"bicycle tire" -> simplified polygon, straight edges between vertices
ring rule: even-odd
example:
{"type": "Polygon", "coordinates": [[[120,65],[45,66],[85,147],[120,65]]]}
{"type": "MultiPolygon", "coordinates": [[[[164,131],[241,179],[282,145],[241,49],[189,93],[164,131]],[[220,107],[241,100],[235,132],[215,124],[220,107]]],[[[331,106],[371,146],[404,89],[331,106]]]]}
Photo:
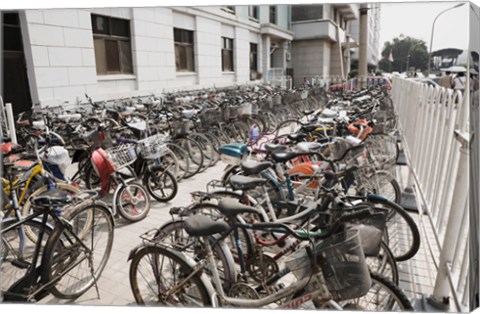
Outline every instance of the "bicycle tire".
{"type": "MultiPolygon", "coordinates": [[[[199,253],[195,251],[195,245],[191,245],[199,238],[191,237],[186,233],[184,220],[173,220],[161,226],[153,238],[157,242],[162,243],[162,245],[170,245],[177,249],[181,249],[182,252],[190,254],[192,258],[199,253]]],[[[215,257],[220,263],[217,267],[224,290],[228,291],[235,282],[235,271],[221,245],[216,241],[214,237],[210,237],[210,241],[212,245],[212,250],[215,257]]]]}
{"type": "Polygon", "coordinates": [[[42,246],[43,247],[54,229],[47,224],[44,229],[40,221],[32,220],[26,221],[19,226],[8,231],[4,231],[17,222],[16,220],[6,221],[1,222],[0,235],[1,235],[0,246],[0,294],[6,291],[16,282],[25,275],[28,269],[15,266],[15,262],[31,262],[34,253],[36,242],[31,240],[27,237],[25,237],[23,245],[20,240],[21,238],[21,228],[29,227],[31,233],[36,233],[43,229],[44,231],[42,246]]]}
{"type": "Polygon", "coordinates": [[[382,240],[380,251],[376,256],[366,256],[366,261],[369,267],[370,271],[380,275],[391,281],[398,286],[399,280],[398,267],[394,256],[387,244],[382,240]]]}
{"type": "MultiPolygon", "coordinates": [[[[39,195],[47,191],[49,186],[44,185],[39,187],[33,192],[29,196],[25,202],[22,208],[21,212],[23,217],[26,217],[32,214],[33,208],[30,200],[34,197],[39,195]]],[[[73,194],[81,193],[81,190],[69,184],[57,182],[56,185],[56,189],[64,190],[73,194]]],[[[25,229],[25,233],[29,240],[36,242],[36,236],[26,225],[25,229]]],[[[53,223],[50,218],[48,222],[53,223]]]]}
{"type": "Polygon", "coordinates": [[[175,175],[176,173],[177,182],[179,182],[186,177],[186,176],[189,171],[189,161],[188,154],[184,149],[177,145],[172,143],[168,143],[167,146],[173,153],[176,157],[177,162],[178,160],[178,167],[175,167],[176,171],[175,175]]]}
{"type": "Polygon", "coordinates": [[[159,298],[161,293],[166,290],[171,290],[166,288],[169,283],[176,284],[177,279],[181,281],[186,277],[193,272],[193,268],[180,257],[165,248],[158,246],[144,246],[135,253],[130,264],[129,275],[130,284],[136,303],[140,305],[150,305],[157,306],[161,304],[166,305],[179,306],[179,304],[187,306],[193,306],[190,304],[186,304],[188,298],[192,303],[195,298],[199,300],[193,304],[195,307],[202,306],[211,306],[210,294],[197,273],[189,279],[181,289],[178,289],[178,293],[171,296],[169,300],[159,298]],[[151,278],[151,282],[141,283],[142,278],[151,278]],[[151,287],[152,283],[160,286],[151,287]],[[166,280],[167,275],[172,277],[166,280]],[[164,270],[163,265],[167,266],[164,270]]]}
{"type": "Polygon", "coordinates": [[[407,211],[397,204],[377,196],[369,196],[363,204],[368,204],[372,206],[380,205],[380,207],[388,210],[386,227],[389,237],[388,244],[395,257],[396,262],[410,260],[419,250],[421,241],[419,229],[414,220],[407,211]],[[404,238],[408,236],[408,240],[404,238]],[[399,247],[402,245],[407,247],[399,247]]]}
{"type": "Polygon", "coordinates": [[[154,171],[149,171],[146,173],[144,182],[148,192],[156,200],[162,202],[167,202],[175,198],[177,194],[178,190],[178,186],[177,181],[175,177],[172,173],[167,170],[161,169],[157,169],[154,171]],[[164,190],[171,190],[171,192],[166,194],[164,190]]]}
{"type": "Polygon", "coordinates": [[[42,265],[45,269],[42,273],[42,283],[57,282],[49,291],[55,296],[62,299],[73,299],[82,295],[96,283],[101,275],[109,259],[112,248],[114,236],[114,221],[109,208],[105,203],[93,200],[87,200],[69,207],[64,211],[63,216],[69,223],[56,225],[46,245],[42,259],[42,265]],[[85,224],[89,226],[88,234],[84,235],[85,224]],[[93,217],[91,223],[85,223],[89,216],[93,217]],[[90,250],[88,255],[85,251],[86,247],[90,250]],[[83,234],[78,234],[79,230],[83,234]],[[87,257],[91,255],[91,260],[87,257]]]}
{"type": "Polygon", "coordinates": [[[353,309],[351,310],[374,311],[413,311],[413,307],[410,301],[403,291],[399,289],[396,285],[387,279],[375,273],[370,273],[372,285],[368,293],[363,297],[352,300],[345,301],[340,303],[345,310],[353,309]],[[374,308],[368,308],[364,305],[360,305],[360,303],[366,303],[368,299],[373,299],[376,298],[376,300],[368,303],[375,304],[374,308]],[[384,291],[383,296],[387,298],[386,300],[379,300],[379,291],[384,291]],[[378,304],[379,301],[383,301],[386,303],[378,304]]]}
{"type": "Polygon", "coordinates": [[[187,137],[179,138],[174,141],[175,144],[179,146],[186,151],[189,159],[189,172],[185,176],[185,178],[189,178],[200,172],[203,166],[204,160],[204,156],[201,147],[198,143],[187,137]]]}
{"type": "Polygon", "coordinates": [[[144,186],[138,183],[134,182],[130,182],[125,185],[119,187],[119,191],[117,193],[114,201],[118,210],[118,213],[125,219],[130,222],[136,222],[144,219],[148,214],[151,208],[150,198],[148,193],[144,186]],[[144,208],[139,209],[138,211],[136,202],[140,202],[145,202],[144,208]],[[133,201],[130,198],[130,194],[133,194],[135,198],[133,201]]]}
{"type": "Polygon", "coordinates": [[[197,133],[189,133],[188,137],[199,144],[201,148],[204,155],[203,165],[202,166],[200,172],[204,171],[213,165],[215,158],[215,152],[214,147],[212,143],[205,135],[197,133]]]}

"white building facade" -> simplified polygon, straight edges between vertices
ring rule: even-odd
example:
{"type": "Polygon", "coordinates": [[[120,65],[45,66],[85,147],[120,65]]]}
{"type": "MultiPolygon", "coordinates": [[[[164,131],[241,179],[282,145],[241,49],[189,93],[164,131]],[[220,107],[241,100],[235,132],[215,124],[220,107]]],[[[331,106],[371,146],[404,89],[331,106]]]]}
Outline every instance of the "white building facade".
{"type": "Polygon", "coordinates": [[[298,86],[302,84],[304,79],[310,80],[316,76],[324,78],[333,76],[340,77],[345,77],[350,70],[350,55],[355,43],[349,37],[351,21],[358,19],[359,13],[358,8],[358,4],[326,4],[292,5],[292,29],[294,33],[294,39],[292,43],[292,59],[293,77],[294,85],[298,86]]]}
{"type": "Polygon", "coordinates": [[[214,7],[167,7],[23,10],[15,12],[3,12],[3,32],[12,30],[17,32],[15,36],[21,36],[22,47],[6,45],[3,52],[24,60],[25,69],[15,70],[14,62],[4,57],[3,89],[2,94],[6,102],[12,102],[17,113],[32,106],[16,99],[28,99],[9,95],[21,92],[25,89],[14,88],[6,82],[20,72],[25,70],[30,102],[43,104],[84,101],[85,92],[95,100],[109,99],[167,91],[194,89],[244,84],[265,79],[270,68],[286,69],[289,43],[294,35],[289,30],[289,6],[283,5],[269,6],[256,6],[214,7]]]}
{"type": "MultiPolygon", "coordinates": [[[[381,4],[377,3],[370,3],[368,6],[368,20],[367,24],[368,30],[367,61],[369,70],[374,71],[377,67],[381,57],[380,52],[380,28],[381,4]]],[[[360,25],[359,20],[353,20],[351,26],[351,34],[354,41],[359,42],[360,32],[360,25]]],[[[358,68],[359,53],[357,48],[353,53],[352,58],[352,63],[353,67],[358,68]]]]}

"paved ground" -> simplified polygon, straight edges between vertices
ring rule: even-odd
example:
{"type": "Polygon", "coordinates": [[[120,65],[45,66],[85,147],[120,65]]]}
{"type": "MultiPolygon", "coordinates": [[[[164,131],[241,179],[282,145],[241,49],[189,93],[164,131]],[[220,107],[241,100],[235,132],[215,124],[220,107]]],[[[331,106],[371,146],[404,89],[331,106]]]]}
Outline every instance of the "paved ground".
{"type": "MultiPolygon", "coordinates": [[[[65,301],[50,296],[42,300],[39,304],[66,304],[89,305],[135,305],[129,282],[129,264],[127,260],[130,250],[142,242],[138,236],[147,231],[158,227],[171,218],[168,213],[169,207],[187,205],[191,202],[190,192],[201,190],[205,191],[207,183],[211,180],[220,178],[225,165],[221,162],[203,173],[198,174],[194,177],[180,182],[177,198],[167,204],[155,203],[146,219],[136,223],[127,223],[121,219],[116,219],[115,236],[112,252],[105,270],[98,283],[100,298],[98,298],[96,291],[93,287],[83,296],[75,300],[65,301]]],[[[405,291],[411,300],[419,299],[423,295],[428,295],[433,291],[434,278],[432,262],[430,255],[426,248],[424,235],[422,231],[422,243],[419,253],[412,260],[398,264],[400,275],[400,288],[405,291]]],[[[403,186],[403,178],[406,178],[405,167],[399,167],[397,173],[400,182],[403,186]]],[[[414,218],[419,222],[419,216],[414,214],[414,218]]]]}
{"type": "Polygon", "coordinates": [[[199,174],[191,178],[183,180],[179,183],[179,188],[178,193],[174,200],[168,203],[162,203],[154,202],[149,214],[144,220],[134,223],[126,223],[126,221],[120,218],[115,221],[116,224],[114,238],[114,242],[110,258],[104,271],[98,282],[100,296],[100,300],[94,287],[81,297],[75,300],[60,300],[51,296],[42,300],[39,304],[68,304],[91,305],[136,305],[130,288],[129,277],[129,268],[130,264],[127,260],[130,250],[142,243],[139,235],[154,228],[157,228],[170,219],[169,210],[171,206],[184,206],[190,204],[191,200],[190,192],[202,190],[206,191],[206,184],[213,179],[220,179],[226,165],[219,161],[216,165],[199,174]]]}

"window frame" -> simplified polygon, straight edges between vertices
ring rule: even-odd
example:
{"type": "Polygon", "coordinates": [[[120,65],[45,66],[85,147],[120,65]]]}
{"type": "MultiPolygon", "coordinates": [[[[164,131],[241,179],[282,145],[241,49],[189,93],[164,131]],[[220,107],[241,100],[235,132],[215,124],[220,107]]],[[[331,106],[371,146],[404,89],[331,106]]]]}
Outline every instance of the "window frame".
{"type": "MultiPolygon", "coordinates": [[[[195,61],[195,35],[194,31],[186,29],[177,28],[173,27],[174,38],[175,64],[177,74],[178,73],[196,72],[195,67],[196,62],[195,61]],[[192,54],[191,57],[191,61],[192,67],[190,70],[188,67],[188,59],[187,61],[187,65],[186,69],[177,67],[177,61],[176,63],[177,53],[177,47],[191,47],[192,54]],[[187,33],[191,33],[191,44],[190,42],[182,41],[176,41],[175,36],[175,30],[187,33]]],[[[188,37],[190,36],[185,36],[188,37]]]]}
{"type": "Polygon", "coordinates": [[[222,68],[222,72],[233,72],[235,71],[234,62],[234,42],[233,38],[225,37],[221,36],[222,43],[221,54],[222,68]],[[225,56],[224,52],[229,52],[229,56],[230,60],[231,68],[227,69],[225,67],[225,62],[224,58],[225,56]],[[230,48],[225,44],[230,43],[231,47],[230,48]]]}
{"type": "Polygon", "coordinates": [[[92,28],[92,32],[94,43],[94,50],[96,56],[97,52],[95,49],[95,41],[99,40],[103,42],[102,46],[106,61],[105,68],[105,72],[99,72],[97,59],[95,60],[96,64],[96,70],[97,76],[118,75],[130,75],[134,74],[133,59],[131,37],[131,20],[97,14],[92,13],[91,16],[92,28]],[[118,70],[110,70],[108,69],[107,42],[116,42],[116,54],[118,70]],[[128,28],[128,36],[114,35],[112,29],[112,21],[117,20],[127,22],[128,28]],[[95,32],[94,19],[97,17],[105,18],[108,22],[108,34],[95,32]],[[122,44],[128,43],[129,56],[125,56],[123,51],[122,53],[122,44]],[[124,64],[122,61],[123,57],[128,57],[128,68],[124,68],[124,64]]]}
{"type": "Polygon", "coordinates": [[[250,20],[258,21],[259,19],[259,6],[257,5],[249,5],[248,8],[248,16],[250,20]]]}
{"type": "Polygon", "coordinates": [[[269,23],[277,25],[277,6],[275,5],[270,5],[269,8],[269,23]],[[273,22],[272,19],[272,12],[273,14],[273,22]]]}
{"type": "Polygon", "coordinates": [[[256,76],[258,75],[258,43],[254,43],[250,42],[250,48],[249,52],[250,62],[249,66],[250,76],[250,80],[256,80],[256,76]],[[252,75],[254,71],[256,73],[255,78],[252,78],[252,75]],[[252,49],[254,45],[255,49],[255,50],[252,49]],[[253,63],[252,65],[252,61],[253,59],[253,63]]]}

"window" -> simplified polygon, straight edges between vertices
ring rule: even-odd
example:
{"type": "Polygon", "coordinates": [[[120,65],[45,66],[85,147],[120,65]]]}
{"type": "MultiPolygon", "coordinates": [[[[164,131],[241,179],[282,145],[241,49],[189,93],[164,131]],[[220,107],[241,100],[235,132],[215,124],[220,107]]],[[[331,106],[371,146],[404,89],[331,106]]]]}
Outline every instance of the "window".
{"type": "Polygon", "coordinates": [[[234,71],[233,54],[233,39],[222,37],[222,71],[226,72],[229,71],[234,71]]]}
{"type": "Polygon", "coordinates": [[[277,10],[276,6],[270,6],[269,9],[270,13],[269,22],[273,24],[276,24],[276,14],[277,16],[276,8],[277,10]]]}
{"type": "Polygon", "coordinates": [[[250,43],[250,78],[251,80],[255,80],[257,77],[257,73],[258,69],[257,60],[258,48],[257,44],[253,43],[250,43]]]}
{"type": "Polygon", "coordinates": [[[193,31],[186,30],[174,28],[174,37],[175,53],[176,71],[179,72],[185,71],[194,72],[194,35],[193,31]]]}
{"type": "Polygon", "coordinates": [[[321,19],[323,18],[323,6],[321,5],[296,5],[292,7],[292,20],[293,22],[298,21],[303,21],[321,19]]]}
{"type": "Polygon", "coordinates": [[[92,15],[92,26],[94,41],[94,47],[97,73],[98,75],[115,74],[132,74],[133,72],[130,33],[130,25],[128,20],[121,19],[96,15],[92,15]]]}
{"type": "Polygon", "coordinates": [[[248,8],[249,18],[252,19],[258,20],[258,6],[249,6],[248,8]]]}

